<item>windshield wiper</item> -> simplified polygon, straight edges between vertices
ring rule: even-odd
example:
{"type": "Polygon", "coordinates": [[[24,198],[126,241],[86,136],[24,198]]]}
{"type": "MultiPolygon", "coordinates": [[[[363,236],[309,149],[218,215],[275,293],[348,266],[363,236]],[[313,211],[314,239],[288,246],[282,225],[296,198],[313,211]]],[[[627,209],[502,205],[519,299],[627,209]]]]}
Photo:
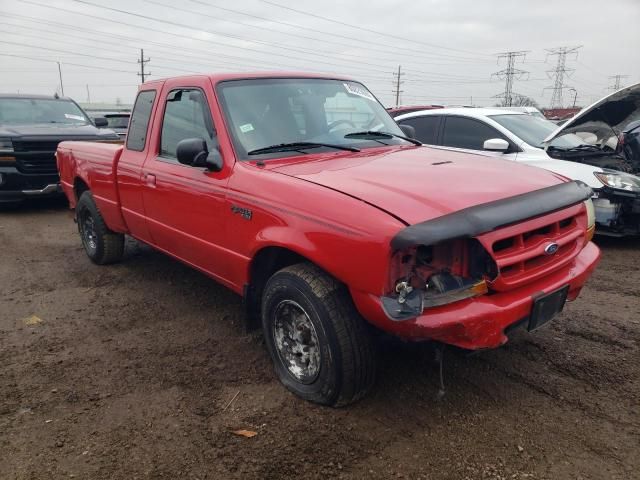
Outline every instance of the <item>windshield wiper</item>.
{"type": "Polygon", "coordinates": [[[310,142],[292,142],[290,143],[286,143],[278,144],[256,149],[247,152],[248,155],[256,155],[276,152],[299,151],[315,148],[324,147],[355,152],[361,151],[357,148],[341,145],[324,143],[310,142]]]}
{"type": "Polygon", "coordinates": [[[419,146],[423,144],[419,141],[411,138],[396,134],[388,132],[382,131],[370,131],[353,132],[345,135],[344,138],[364,138],[369,137],[388,138],[392,138],[394,137],[402,139],[411,143],[419,146]]]}
{"type": "Polygon", "coordinates": [[[599,146],[595,145],[586,144],[582,144],[574,147],[561,147],[550,145],[548,149],[551,149],[568,152],[592,151],[604,151],[599,146]]]}

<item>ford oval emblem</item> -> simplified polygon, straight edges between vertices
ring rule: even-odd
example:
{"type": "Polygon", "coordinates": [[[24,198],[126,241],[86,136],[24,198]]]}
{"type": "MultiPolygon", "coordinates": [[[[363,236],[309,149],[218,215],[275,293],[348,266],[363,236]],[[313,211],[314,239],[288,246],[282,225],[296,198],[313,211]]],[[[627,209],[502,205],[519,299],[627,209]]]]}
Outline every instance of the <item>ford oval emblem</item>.
{"type": "Polygon", "coordinates": [[[544,249],[545,254],[550,255],[551,255],[557,252],[559,248],[559,245],[556,243],[549,243],[544,249]]]}

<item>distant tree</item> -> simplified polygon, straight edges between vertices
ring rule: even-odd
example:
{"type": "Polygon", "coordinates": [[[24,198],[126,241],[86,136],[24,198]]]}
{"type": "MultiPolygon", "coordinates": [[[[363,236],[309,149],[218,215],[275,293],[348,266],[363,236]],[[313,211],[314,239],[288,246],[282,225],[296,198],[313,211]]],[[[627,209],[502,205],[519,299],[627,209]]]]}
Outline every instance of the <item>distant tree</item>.
{"type": "MultiPolygon", "coordinates": [[[[534,107],[539,109],[539,104],[535,100],[530,97],[523,95],[517,94],[513,94],[512,99],[511,106],[518,107],[534,107]]],[[[506,99],[503,98],[499,104],[498,102],[495,106],[503,107],[507,105],[506,99]]]]}
{"type": "Polygon", "coordinates": [[[121,99],[122,98],[118,97],[116,99],[116,105],[120,106],[122,103],[121,99]]]}

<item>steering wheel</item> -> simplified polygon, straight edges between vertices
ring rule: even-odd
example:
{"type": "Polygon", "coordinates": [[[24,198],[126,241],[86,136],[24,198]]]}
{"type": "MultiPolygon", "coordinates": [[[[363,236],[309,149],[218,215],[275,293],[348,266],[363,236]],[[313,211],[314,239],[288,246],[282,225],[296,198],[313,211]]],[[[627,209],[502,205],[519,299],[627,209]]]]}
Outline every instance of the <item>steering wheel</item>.
{"type": "Polygon", "coordinates": [[[331,131],[338,126],[343,124],[347,124],[354,128],[358,128],[357,127],[353,121],[346,119],[341,119],[335,121],[328,125],[328,131],[331,131]]]}

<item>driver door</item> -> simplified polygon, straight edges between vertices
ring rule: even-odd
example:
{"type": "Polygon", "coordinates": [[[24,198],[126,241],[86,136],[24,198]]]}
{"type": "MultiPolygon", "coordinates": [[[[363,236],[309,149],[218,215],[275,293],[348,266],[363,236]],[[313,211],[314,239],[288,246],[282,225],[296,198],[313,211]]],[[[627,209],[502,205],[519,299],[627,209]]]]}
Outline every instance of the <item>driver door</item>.
{"type": "Polygon", "coordinates": [[[220,172],[211,172],[203,168],[180,164],[176,156],[177,143],[186,138],[201,138],[206,141],[209,151],[218,146],[216,131],[212,118],[210,101],[214,98],[210,79],[204,78],[192,83],[187,87],[168,81],[161,92],[163,96],[161,126],[155,129],[149,154],[143,168],[143,198],[149,231],[155,246],[206,272],[220,280],[227,278],[226,258],[225,251],[221,248],[225,233],[225,202],[230,166],[226,164],[220,172]]]}
{"type": "Polygon", "coordinates": [[[452,115],[444,117],[444,124],[441,137],[441,145],[455,150],[473,153],[477,153],[482,152],[484,155],[507,160],[515,160],[518,148],[507,138],[494,128],[481,120],[452,115]],[[483,146],[484,141],[496,138],[502,139],[508,142],[510,146],[509,151],[505,152],[485,150],[483,146]]]}

